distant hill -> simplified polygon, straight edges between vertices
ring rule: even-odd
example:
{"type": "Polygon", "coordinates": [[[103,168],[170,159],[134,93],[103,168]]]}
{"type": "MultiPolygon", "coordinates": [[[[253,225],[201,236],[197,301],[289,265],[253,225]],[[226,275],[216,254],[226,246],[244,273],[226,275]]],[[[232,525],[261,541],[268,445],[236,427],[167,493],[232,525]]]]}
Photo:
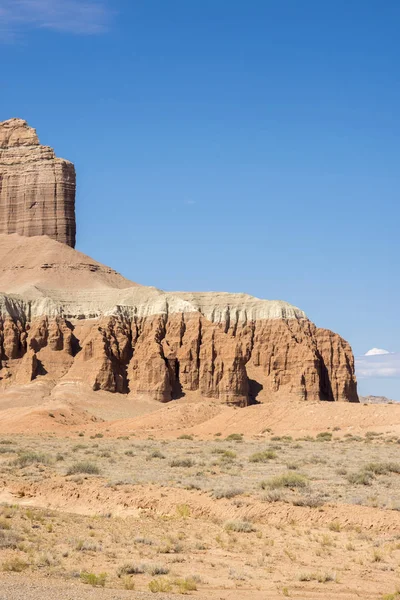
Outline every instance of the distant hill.
{"type": "Polygon", "coordinates": [[[397,402],[398,401],[394,400],[388,398],[384,396],[377,396],[369,395],[367,396],[359,396],[360,403],[367,404],[384,404],[397,402]]]}

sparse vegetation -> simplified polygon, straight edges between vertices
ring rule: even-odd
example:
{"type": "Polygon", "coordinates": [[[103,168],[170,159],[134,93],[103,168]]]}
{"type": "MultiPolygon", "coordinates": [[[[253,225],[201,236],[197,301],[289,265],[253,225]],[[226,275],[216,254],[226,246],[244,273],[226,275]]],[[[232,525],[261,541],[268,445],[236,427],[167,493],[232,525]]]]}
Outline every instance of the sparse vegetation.
{"type": "Polygon", "coordinates": [[[234,521],[229,521],[225,523],[225,529],[228,531],[233,531],[239,533],[250,533],[256,531],[256,529],[253,524],[247,521],[238,521],[232,520],[234,521]]]}
{"type": "Polygon", "coordinates": [[[107,578],[107,574],[105,573],[101,573],[97,575],[93,573],[84,571],[80,574],[80,578],[83,583],[86,584],[90,585],[94,587],[105,587],[106,580],[107,578]]]}
{"type": "Polygon", "coordinates": [[[228,441],[234,441],[239,442],[243,441],[243,434],[239,433],[234,433],[230,434],[225,438],[227,442],[228,441]]]}
{"type": "Polygon", "coordinates": [[[175,459],[170,462],[170,466],[174,468],[176,467],[180,467],[187,468],[191,467],[195,464],[193,460],[188,458],[184,458],[180,459],[175,459]]]}
{"type": "Polygon", "coordinates": [[[272,450],[265,450],[263,451],[254,453],[249,457],[249,461],[255,463],[263,463],[276,458],[276,454],[277,453],[272,450]]]}
{"type": "Polygon", "coordinates": [[[19,556],[13,556],[6,560],[2,564],[2,570],[8,572],[12,572],[19,573],[25,570],[29,567],[29,563],[24,559],[19,556]]]}
{"type": "Polygon", "coordinates": [[[303,488],[307,486],[308,482],[307,477],[304,475],[289,472],[274,477],[261,483],[262,489],[271,488],[269,489],[288,488],[303,488]]]}
{"type": "Polygon", "coordinates": [[[334,582],[336,581],[337,583],[337,577],[335,573],[325,573],[314,572],[310,573],[305,573],[300,575],[299,580],[304,582],[305,581],[316,581],[320,583],[334,582]]]}
{"type": "Polygon", "coordinates": [[[26,452],[21,452],[15,460],[14,464],[22,468],[26,467],[26,466],[34,464],[38,464],[49,465],[51,462],[51,457],[43,453],[30,451],[24,451],[26,452]]]}
{"type": "Polygon", "coordinates": [[[121,578],[121,577],[129,575],[134,575],[141,574],[145,573],[146,569],[144,564],[143,564],[126,563],[117,570],[117,576],[121,578]]]}
{"type": "Polygon", "coordinates": [[[198,588],[223,590],[240,595],[243,584],[256,599],[267,596],[271,580],[281,596],[306,595],[306,589],[321,589],[324,584],[345,594],[350,580],[363,591],[362,569],[370,571],[369,580],[394,588],[400,557],[400,544],[396,536],[400,484],[397,439],[392,436],[372,436],[373,442],[360,444],[351,438],[332,439],[329,443],[316,446],[314,441],[292,441],[283,436],[274,443],[260,436],[235,445],[234,441],[201,440],[101,438],[81,444],[76,431],[75,437],[61,440],[47,435],[14,439],[14,444],[0,444],[7,452],[0,455],[0,481],[10,481],[15,505],[0,505],[0,563],[2,569],[17,572],[28,572],[37,578],[78,577],[89,585],[124,590],[163,592],[190,594],[198,588]],[[71,510],[89,505],[91,516],[18,505],[37,493],[41,501],[52,503],[54,490],[55,502],[70,503],[71,510]],[[22,469],[16,461],[25,452],[51,457],[49,462],[32,462],[22,469]],[[367,478],[371,485],[357,485],[349,481],[348,476],[367,478]],[[97,472],[89,473],[75,467],[81,463],[95,465],[97,472]],[[363,524],[364,513],[350,504],[368,506],[367,528],[363,524]],[[377,507],[381,512],[375,526],[371,507],[377,507]],[[342,504],[337,516],[332,508],[336,502],[342,504]]]}
{"type": "Polygon", "coordinates": [[[226,498],[229,499],[239,495],[243,494],[243,490],[240,488],[228,488],[226,489],[220,489],[214,490],[213,495],[216,499],[226,498]]]}
{"type": "Polygon", "coordinates": [[[99,467],[95,464],[90,462],[80,462],[76,463],[69,468],[66,475],[82,474],[99,475],[100,471],[99,467]]]}
{"type": "Polygon", "coordinates": [[[153,593],[167,593],[171,591],[172,590],[172,586],[170,582],[166,579],[160,578],[159,579],[155,579],[149,582],[148,586],[150,591],[153,593]]]}

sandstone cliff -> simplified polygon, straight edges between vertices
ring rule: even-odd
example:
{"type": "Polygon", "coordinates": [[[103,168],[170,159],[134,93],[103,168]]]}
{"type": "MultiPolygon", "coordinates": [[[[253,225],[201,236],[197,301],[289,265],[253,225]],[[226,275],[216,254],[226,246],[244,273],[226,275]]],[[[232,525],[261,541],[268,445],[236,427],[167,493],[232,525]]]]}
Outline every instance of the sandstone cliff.
{"type": "Polygon", "coordinates": [[[46,237],[23,238],[17,235],[0,235],[0,387],[29,382],[39,378],[48,378],[55,381],[81,381],[98,390],[128,394],[133,398],[143,395],[164,402],[192,393],[241,406],[257,401],[293,398],[307,400],[357,401],[353,356],[349,345],[337,334],[315,327],[301,310],[285,302],[261,300],[244,294],[209,293],[171,293],[135,284],[86,256],[46,237]]]}
{"type": "Polygon", "coordinates": [[[11,119],[0,124],[0,233],[16,233],[26,236],[46,235],[54,239],[74,247],[76,230],[75,219],[75,170],[72,163],[56,157],[52,149],[40,144],[35,130],[29,127],[27,123],[20,119],[11,119]]]}
{"type": "Polygon", "coordinates": [[[73,165],[56,157],[51,149],[40,145],[35,131],[22,120],[14,119],[0,124],[0,388],[45,379],[56,382],[82,382],[93,389],[129,395],[132,399],[144,396],[163,402],[189,395],[244,406],[254,402],[291,399],[358,402],[353,356],[350,346],[337,334],[317,327],[309,321],[303,311],[283,301],[260,300],[246,294],[167,292],[133,283],[111,269],[72,249],[75,241],[75,174],[73,165]]]}

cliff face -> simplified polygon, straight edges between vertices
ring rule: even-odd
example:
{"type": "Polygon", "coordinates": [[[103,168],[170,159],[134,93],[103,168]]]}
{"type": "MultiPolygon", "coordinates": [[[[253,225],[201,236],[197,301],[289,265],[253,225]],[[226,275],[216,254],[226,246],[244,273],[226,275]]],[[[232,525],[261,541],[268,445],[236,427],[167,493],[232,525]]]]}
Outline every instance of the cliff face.
{"type": "Polygon", "coordinates": [[[35,236],[46,235],[56,240],[74,247],[76,230],[75,217],[75,189],[76,185],[75,170],[73,164],[65,160],[57,158],[51,148],[40,145],[36,132],[22,119],[11,119],[0,124],[0,233],[17,233],[24,236],[35,236]]]}
{"type": "Polygon", "coordinates": [[[61,317],[51,318],[35,318],[29,324],[17,319],[3,318],[0,323],[1,368],[0,376],[2,384],[27,383],[39,377],[87,382],[93,389],[150,397],[163,403],[179,398],[190,392],[197,392],[200,396],[242,406],[258,401],[281,399],[344,401],[358,401],[357,396],[352,353],[348,344],[338,336],[330,331],[318,329],[307,320],[291,320],[281,319],[240,324],[235,331],[224,331],[226,323],[211,323],[199,313],[179,313],[171,315],[131,318],[116,316],[104,317],[91,323],[69,321],[61,317]]]}
{"type": "Polygon", "coordinates": [[[0,235],[0,327],[0,387],[28,383],[41,377],[56,381],[81,381],[95,390],[149,397],[163,403],[190,394],[241,406],[254,402],[291,399],[341,401],[357,401],[353,356],[349,345],[335,333],[315,327],[301,310],[285,302],[262,300],[243,294],[209,293],[171,293],[135,284],[108,268],[74,250],[47,237],[25,238],[15,235],[0,235]]]}
{"type": "Polygon", "coordinates": [[[317,327],[308,320],[304,312],[286,302],[261,300],[245,294],[168,292],[135,284],[109,268],[70,248],[75,242],[75,173],[72,163],[56,158],[52,149],[40,145],[35,131],[22,120],[14,119],[0,124],[0,388],[46,378],[52,381],[81,381],[93,389],[130,395],[133,399],[143,395],[162,402],[193,394],[200,398],[214,398],[222,402],[244,406],[254,402],[291,399],[358,402],[352,350],[338,334],[317,327]]]}

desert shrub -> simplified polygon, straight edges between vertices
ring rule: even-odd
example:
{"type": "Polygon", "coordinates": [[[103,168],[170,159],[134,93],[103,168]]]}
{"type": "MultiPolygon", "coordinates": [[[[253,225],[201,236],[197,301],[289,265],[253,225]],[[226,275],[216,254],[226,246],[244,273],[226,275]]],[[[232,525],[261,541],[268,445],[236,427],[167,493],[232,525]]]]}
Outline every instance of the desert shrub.
{"type": "Polygon", "coordinates": [[[312,464],[327,464],[327,460],[323,458],[317,454],[312,454],[308,461],[308,462],[312,464]]]}
{"type": "Polygon", "coordinates": [[[187,468],[191,467],[195,464],[193,460],[189,458],[184,458],[180,459],[174,459],[169,463],[171,467],[183,467],[187,468]]]}
{"type": "Polygon", "coordinates": [[[21,537],[14,532],[9,531],[0,530],[0,550],[3,549],[17,550],[18,546],[21,541],[21,537]]]}
{"type": "Polygon", "coordinates": [[[80,450],[86,449],[89,447],[84,444],[76,444],[72,447],[72,451],[75,452],[79,451],[80,450]]]}
{"type": "Polygon", "coordinates": [[[145,573],[146,569],[145,565],[141,564],[131,563],[127,563],[118,568],[117,572],[117,576],[120,578],[124,576],[131,575],[141,574],[145,573]]]}
{"type": "Polygon", "coordinates": [[[323,499],[318,495],[310,495],[312,494],[300,497],[293,500],[293,505],[298,506],[304,506],[308,507],[315,508],[322,506],[324,503],[323,499]]]}
{"type": "Polygon", "coordinates": [[[134,540],[135,543],[140,544],[149,545],[153,545],[154,542],[151,539],[142,537],[136,537],[134,540]]]}
{"type": "Polygon", "coordinates": [[[9,522],[9,521],[4,518],[0,518],[0,530],[9,530],[11,529],[11,525],[9,522]]]}
{"type": "Polygon", "coordinates": [[[268,480],[262,482],[261,485],[262,489],[294,488],[303,488],[307,486],[308,481],[306,476],[301,474],[288,472],[271,478],[268,480]]]}
{"type": "Polygon", "coordinates": [[[23,571],[29,567],[29,563],[23,559],[18,556],[13,556],[15,557],[11,557],[2,563],[2,570],[8,572],[14,572],[19,573],[23,571]]]}
{"type": "Polygon", "coordinates": [[[201,484],[199,482],[193,481],[189,481],[184,484],[184,489],[189,490],[201,490],[202,488],[201,484]]]}
{"type": "Polygon", "coordinates": [[[382,562],[383,559],[381,553],[380,553],[376,550],[375,549],[373,554],[372,561],[373,562],[382,562]]]}
{"type": "Polygon", "coordinates": [[[365,465],[364,469],[365,471],[373,473],[374,475],[378,475],[391,473],[395,473],[400,474],[400,463],[386,462],[384,463],[369,463],[365,465]]]}
{"type": "Polygon", "coordinates": [[[273,502],[285,501],[285,499],[282,493],[282,491],[278,490],[271,490],[261,496],[261,501],[266,502],[272,503],[273,502]]]}
{"type": "Polygon", "coordinates": [[[111,452],[106,450],[103,450],[99,452],[98,455],[99,456],[103,458],[110,458],[112,456],[111,452]]]}
{"type": "Polygon", "coordinates": [[[45,454],[31,451],[27,451],[19,454],[19,456],[14,460],[13,464],[14,464],[22,468],[32,464],[45,464],[47,465],[51,463],[51,457],[45,454]]]}
{"type": "Polygon", "coordinates": [[[318,441],[331,441],[332,439],[332,433],[325,431],[317,434],[316,439],[318,441]]]}
{"type": "Polygon", "coordinates": [[[171,591],[172,590],[172,586],[170,582],[166,579],[162,578],[158,579],[155,579],[150,581],[148,585],[149,589],[152,593],[166,593],[171,591]]]}
{"type": "Polygon", "coordinates": [[[170,540],[167,542],[163,543],[163,545],[157,547],[157,553],[162,554],[177,554],[182,552],[183,548],[182,544],[170,540]]]}
{"type": "Polygon", "coordinates": [[[177,515],[183,518],[187,518],[190,516],[191,512],[190,507],[186,504],[180,504],[182,505],[177,505],[176,509],[177,515]]]}
{"type": "Polygon", "coordinates": [[[183,434],[178,437],[179,440],[193,440],[193,436],[188,434],[183,434]]]}
{"type": "Polygon", "coordinates": [[[100,474],[100,469],[96,464],[88,462],[79,462],[81,463],[76,463],[69,468],[66,475],[81,474],[89,474],[96,475],[100,474]]]}
{"type": "Polygon", "coordinates": [[[105,573],[101,573],[98,575],[88,572],[85,571],[80,574],[80,578],[83,583],[86,584],[91,585],[94,587],[104,587],[106,582],[107,574],[105,573]]]}
{"type": "Polygon", "coordinates": [[[233,568],[230,568],[229,571],[229,579],[232,579],[238,581],[244,581],[246,580],[246,576],[240,571],[237,570],[233,568]]]}
{"type": "Polygon", "coordinates": [[[195,579],[191,577],[190,577],[182,579],[180,578],[174,580],[173,583],[178,588],[178,592],[182,594],[185,594],[190,591],[196,591],[197,589],[197,584],[195,579]]]}
{"type": "Polygon", "coordinates": [[[147,456],[146,460],[150,460],[155,458],[160,459],[165,459],[165,455],[159,450],[158,449],[153,451],[147,456]]]}
{"type": "Polygon", "coordinates": [[[299,468],[299,464],[294,462],[290,462],[286,463],[286,468],[289,470],[297,470],[299,468]]]}
{"type": "Polygon", "coordinates": [[[374,478],[374,474],[370,471],[362,470],[361,471],[348,474],[347,479],[351,484],[360,485],[371,485],[374,478]]]}
{"type": "Polygon", "coordinates": [[[322,573],[314,572],[312,573],[304,574],[304,573],[299,576],[299,580],[302,581],[317,581],[320,583],[324,583],[328,582],[337,581],[337,579],[336,574],[328,573],[322,573]]]}
{"type": "Polygon", "coordinates": [[[129,590],[134,590],[135,588],[135,584],[134,580],[130,577],[128,576],[124,576],[122,579],[122,584],[124,589],[129,590]]]}
{"type": "Polygon", "coordinates": [[[78,540],[75,545],[75,549],[78,551],[87,552],[96,552],[101,550],[101,546],[92,541],[90,541],[78,540]]]}
{"type": "Polygon", "coordinates": [[[267,450],[259,452],[252,454],[249,458],[249,462],[256,463],[263,463],[276,458],[276,453],[272,450],[267,450]]]}
{"type": "Polygon", "coordinates": [[[226,531],[230,531],[244,533],[248,533],[256,531],[255,527],[249,522],[247,521],[229,521],[225,523],[224,527],[226,531]]]}
{"type": "Polygon", "coordinates": [[[231,433],[233,434],[229,434],[225,439],[227,441],[235,441],[239,442],[243,441],[243,434],[239,433],[231,433]]]}
{"type": "Polygon", "coordinates": [[[337,521],[332,521],[329,525],[329,529],[332,531],[339,533],[341,530],[341,526],[339,522],[337,521]]]}
{"type": "Polygon", "coordinates": [[[216,454],[221,455],[222,460],[223,459],[235,459],[237,456],[236,452],[232,450],[225,450],[222,448],[215,448],[212,450],[212,454],[216,454]]]}
{"type": "Polygon", "coordinates": [[[343,467],[338,467],[335,472],[337,473],[335,474],[341,475],[342,475],[342,476],[347,474],[347,469],[343,467]]]}
{"type": "Polygon", "coordinates": [[[235,488],[231,487],[233,488],[218,489],[213,491],[213,496],[217,499],[225,498],[229,499],[242,494],[243,490],[240,488],[235,488]]]}
{"type": "Polygon", "coordinates": [[[223,457],[231,459],[235,459],[237,457],[237,453],[235,451],[231,450],[224,450],[222,454],[223,457]]]}
{"type": "Polygon", "coordinates": [[[385,594],[382,598],[382,600],[400,600],[400,590],[390,594],[385,594]]]}
{"type": "Polygon", "coordinates": [[[146,570],[149,574],[153,576],[160,575],[165,575],[169,573],[169,568],[163,565],[157,564],[149,564],[151,565],[147,565],[146,570]]]}
{"type": "Polygon", "coordinates": [[[221,454],[220,463],[232,463],[236,457],[237,456],[236,452],[230,450],[226,450],[221,454]]]}

